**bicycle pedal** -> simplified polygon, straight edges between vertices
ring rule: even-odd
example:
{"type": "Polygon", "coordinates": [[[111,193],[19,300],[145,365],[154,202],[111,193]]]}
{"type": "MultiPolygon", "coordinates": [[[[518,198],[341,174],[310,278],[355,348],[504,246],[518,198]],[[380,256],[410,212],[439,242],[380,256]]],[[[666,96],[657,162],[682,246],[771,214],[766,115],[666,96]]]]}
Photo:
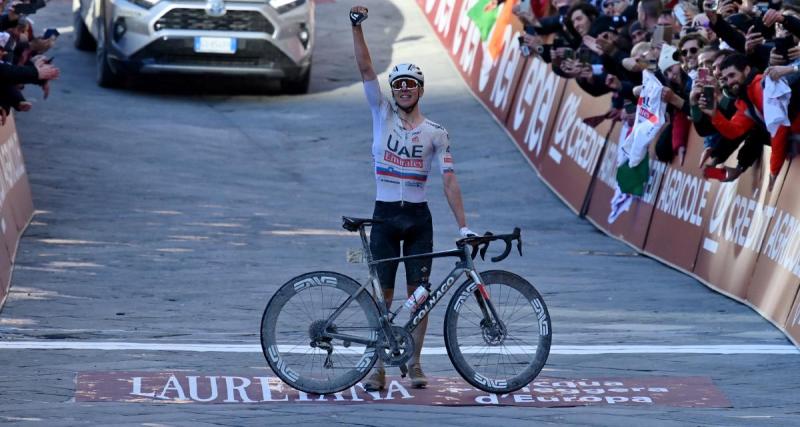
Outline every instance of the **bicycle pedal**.
{"type": "Polygon", "coordinates": [[[400,365],[399,366],[401,373],[401,378],[405,378],[406,377],[408,372],[408,368],[406,364],[404,363],[400,365]]]}

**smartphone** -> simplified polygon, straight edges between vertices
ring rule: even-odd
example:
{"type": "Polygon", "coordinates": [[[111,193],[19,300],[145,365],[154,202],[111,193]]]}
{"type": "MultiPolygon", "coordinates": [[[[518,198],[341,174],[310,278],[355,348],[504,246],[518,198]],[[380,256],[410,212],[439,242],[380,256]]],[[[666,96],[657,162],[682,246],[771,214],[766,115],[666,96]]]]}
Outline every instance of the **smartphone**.
{"type": "Polygon", "coordinates": [[[663,25],[657,25],[654,30],[653,34],[652,39],[653,44],[657,44],[662,43],[666,40],[664,38],[665,34],[664,32],[665,30],[665,26],[663,25]]]}
{"type": "Polygon", "coordinates": [[[705,67],[702,67],[698,68],[698,81],[704,82],[709,80],[711,74],[709,69],[705,67]]]}
{"type": "Polygon", "coordinates": [[[755,8],[757,12],[758,16],[763,16],[767,11],[770,7],[770,4],[766,2],[758,2],[760,3],[756,3],[755,8]]]}
{"type": "Polygon", "coordinates": [[[703,87],[702,95],[705,99],[707,108],[713,110],[716,108],[715,103],[715,87],[708,85],[703,87]]]}
{"type": "Polygon", "coordinates": [[[777,38],[774,39],[775,46],[776,52],[786,57],[788,54],[788,50],[792,48],[795,44],[793,38],[790,34],[789,36],[777,38]]]}
{"type": "Polygon", "coordinates": [[[58,30],[54,28],[49,28],[45,30],[45,31],[42,38],[47,39],[51,37],[56,37],[56,38],[60,36],[60,34],[58,30]]]}
{"type": "Polygon", "coordinates": [[[574,59],[574,52],[572,48],[564,48],[564,59],[574,59]]]}
{"type": "Polygon", "coordinates": [[[23,4],[18,4],[13,7],[14,12],[19,15],[26,15],[35,14],[38,9],[39,9],[36,5],[27,3],[21,3],[23,4]]]}

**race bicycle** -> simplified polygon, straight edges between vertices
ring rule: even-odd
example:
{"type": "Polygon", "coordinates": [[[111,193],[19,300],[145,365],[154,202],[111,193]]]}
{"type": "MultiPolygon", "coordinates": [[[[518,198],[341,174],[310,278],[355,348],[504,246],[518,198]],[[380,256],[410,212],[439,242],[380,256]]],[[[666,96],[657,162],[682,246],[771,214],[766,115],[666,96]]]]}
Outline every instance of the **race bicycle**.
{"type": "Polygon", "coordinates": [[[369,270],[369,280],[364,285],[340,273],[325,271],[310,272],[289,280],[272,296],[263,314],[260,333],[263,352],[270,367],[280,379],[293,388],[309,393],[328,394],[348,389],[364,378],[379,358],[387,366],[399,366],[403,377],[407,372],[406,363],[414,353],[415,344],[411,333],[460,279],[464,277],[450,301],[444,318],[444,338],[448,356],[459,374],[472,386],[490,393],[507,393],[520,389],[533,381],[543,368],[548,357],[551,343],[551,320],[544,301],[532,284],[514,273],[498,270],[478,272],[472,262],[479,252],[483,260],[491,242],[501,240],[506,244],[504,253],[490,259],[496,263],[507,257],[515,240],[522,256],[522,244],[519,227],[512,234],[473,236],[457,240],[456,249],[373,261],[365,228],[380,220],[343,217],[343,226],[347,231],[359,232],[369,270]],[[386,306],[376,270],[379,263],[443,257],[458,257],[453,269],[441,283],[426,296],[426,292],[417,292],[396,310],[390,311],[386,306]],[[402,327],[393,323],[403,306],[412,308],[410,318],[402,327]]]}

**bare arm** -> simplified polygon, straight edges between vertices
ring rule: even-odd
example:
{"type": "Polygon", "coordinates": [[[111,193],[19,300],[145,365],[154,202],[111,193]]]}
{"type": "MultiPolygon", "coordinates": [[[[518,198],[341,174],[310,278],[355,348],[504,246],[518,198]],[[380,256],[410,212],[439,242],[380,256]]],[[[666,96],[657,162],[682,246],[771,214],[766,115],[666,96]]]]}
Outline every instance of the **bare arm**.
{"type": "MultiPolygon", "coordinates": [[[[368,81],[377,79],[377,76],[374,70],[371,59],[368,47],[366,43],[361,25],[354,25],[352,28],[354,47],[355,59],[363,80],[364,81],[368,81]]],[[[366,14],[367,10],[364,6],[354,6],[351,10],[351,12],[358,12],[366,14]]]]}
{"type": "Polygon", "coordinates": [[[450,172],[443,175],[444,191],[446,198],[458,224],[459,228],[466,227],[466,223],[463,205],[462,194],[455,173],[450,172]]]}

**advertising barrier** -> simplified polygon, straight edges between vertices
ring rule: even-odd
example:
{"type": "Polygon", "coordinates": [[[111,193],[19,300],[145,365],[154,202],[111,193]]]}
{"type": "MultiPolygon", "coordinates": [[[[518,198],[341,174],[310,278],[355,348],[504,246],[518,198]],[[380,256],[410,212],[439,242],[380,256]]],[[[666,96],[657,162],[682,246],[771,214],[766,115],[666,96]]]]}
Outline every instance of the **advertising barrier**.
{"type": "Polygon", "coordinates": [[[621,126],[616,126],[609,137],[597,177],[594,183],[591,193],[586,218],[605,233],[611,236],[626,242],[640,250],[644,249],[651,218],[662,177],[666,168],[666,164],[655,160],[651,152],[649,170],[650,178],[642,198],[634,198],[628,210],[620,214],[613,222],[609,222],[609,215],[611,211],[610,203],[615,193],[617,165],[617,154],[618,148],[624,137],[621,133],[621,126]]]}
{"type": "Polygon", "coordinates": [[[657,197],[644,250],[648,254],[685,271],[692,271],[703,230],[703,213],[708,203],[707,199],[712,185],[710,181],[705,180],[697,163],[703,150],[703,140],[693,131],[688,140],[685,158],[682,165],[680,156],[676,155],[672,162],[664,171],[657,197]]]}
{"type": "Polygon", "coordinates": [[[784,181],[800,182],[800,163],[785,167],[772,190],[768,189],[769,148],[765,149],[763,159],[732,183],[705,180],[697,163],[704,143],[695,132],[691,132],[684,163],[677,159],[669,165],[656,160],[651,150],[650,177],[643,196],[634,200],[628,209],[609,222],[610,204],[616,188],[617,151],[621,130],[608,119],[595,128],[585,124],[583,119],[605,113],[609,109],[610,95],[594,97],[585,93],[574,80],[559,78],[547,63],[535,56],[521,57],[517,37],[520,32],[519,22],[509,14],[517,0],[509,0],[499,5],[491,32],[487,32],[485,17],[473,9],[479,0],[416,0],[463,78],[477,98],[501,124],[545,183],[574,211],[608,234],[688,274],[693,274],[711,288],[751,305],[785,331],[797,344],[800,339],[800,195],[781,188],[784,181]]]}
{"type": "Polygon", "coordinates": [[[548,143],[544,147],[545,153],[539,165],[539,173],[542,178],[565,202],[574,212],[581,213],[605,144],[613,123],[607,120],[594,128],[584,123],[583,118],[605,114],[609,109],[611,94],[596,98],[584,93],[573,79],[566,84],[548,143]]]}
{"type": "MultiPolygon", "coordinates": [[[[775,208],[782,183],[786,174],[785,167],[772,192],[768,190],[769,159],[770,151],[769,147],[765,147],[762,160],[754,165],[734,182],[720,183],[714,181],[713,190],[709,193],[702,240],[697,257],[697,261],[694,273],[699,277],[727,293],[741,299],[746,299],[756,261],[764,240],[768,225],[775,212],[775,208]]],[[[791,303],[787,303],[786,311],[791,303]]]]}
{"type": "Polygon", "coordinates": [[[33,207],[31,194],[13,114],[7,117],[6,124],[0,127],[0,230],[3,243],[0,247],[0,309],[4,303],[9,291],[11,274],[18,243],[33,214],[33,207]]]}
{"type": "Polygon", "coordinates": [[[538,57],[531,57],[526,61],[524,69],[521,75],[521,82],[515,95],[505,126],[523,154],[536,169],[540,167],[544,152],[544,144],[552,133],[553,127],[566,81],[555,74],[549,65],[538,57]]]}
{"type": "MultiPolygon", "coordinates": [[[[780,325],[786,324],[790,309],[800,286],[800,196],[793,185],[789,184],[800,182],[800,163],[793,162],[786,173],[778,177],[773,193],[780,191],[780,196],[771,195],[769,204],[763,205],[749,200],[746,207],[740,202],[739,213],[744,219],[740,221],[754,231],[746,235],[753,235],[763,243],[754,247],[758,257],[747,291],[747,300],[759,309],[762,314],[780,325]],[[782,181],[783,189],[777,188],[782,181]]],[[[797,329],[797,314],[792,321],[797,329]]],[[[765,182],[768,172],[764,171],[763,176],[765,182]]],[[[768,159],[765,155],[764,164],[768,159]]],[[[782,169],[785,173],[787,168],[782,169]]]]}

